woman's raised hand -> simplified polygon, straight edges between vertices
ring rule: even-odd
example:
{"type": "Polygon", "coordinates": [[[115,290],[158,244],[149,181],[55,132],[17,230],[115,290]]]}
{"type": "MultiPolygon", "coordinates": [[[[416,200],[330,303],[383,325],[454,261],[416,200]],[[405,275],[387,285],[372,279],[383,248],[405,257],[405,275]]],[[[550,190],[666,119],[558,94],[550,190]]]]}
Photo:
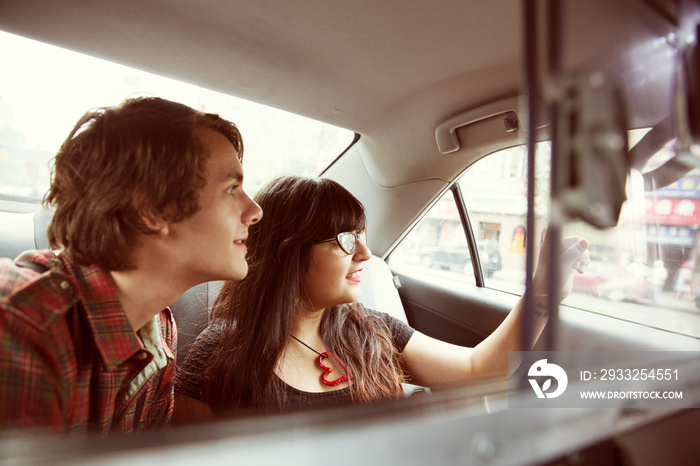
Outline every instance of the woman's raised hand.
{"type": "MultiPolygon", "coordinates": [[[[570,294],[572,288],[574,273],[584,273],[585,268],[590,264],[590,256],[588,250],[589,243],[586,239],[578,236],[567,236],[562,238],[558,250],[560,254],[559,259],[559,282],[561,286],[560,291],[559,299],[562,300],[570,294]]],[[[538,256],[538,263],[533,280],[533,292],[534,296],[539,297],[546,296],[549,292],[549,283],[551,242],[553,238],[548,229],[545,234],[544,240],[538,256]]]]}

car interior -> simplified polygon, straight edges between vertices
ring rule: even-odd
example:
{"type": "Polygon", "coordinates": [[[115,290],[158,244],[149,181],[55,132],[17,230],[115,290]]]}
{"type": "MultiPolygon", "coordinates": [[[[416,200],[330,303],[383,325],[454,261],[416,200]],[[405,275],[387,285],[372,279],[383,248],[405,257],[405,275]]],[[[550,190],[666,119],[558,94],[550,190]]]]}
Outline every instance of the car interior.
{"type": "MultiPolygon", "coordinates": [[[[79,440],[0,436],[0,462],[96,464],[160,461],[178,464],[278,461],[315,464],[329,460],[322,450],[342,451],[338,463],[461,464],[693,464],[699,450],[694,435],[700,404],[700,249],[700,5],[694,0],[534,0],[354,1],[243,2],[238,0],[85,2],[76,0],[0,0],[0,32],[244,99],[342,129],[350,135],[313,173],[339,182],[365,204],[371,259],[363,269],[361,302],[367,307],[392,314],[422,333],[456,344],[474,347],[495,329],[530,285],[543,230],[588,238],[594,264],[616,266],[620,273],[576,276],[572,293],[551,315],[549,325],[533,348],[540,351],[647,354],[682,370],[683,400],[654,406],[622,399],[600,409],[511,407],[521,391],[499,377],[467,385],[435,388],[407,387],[407,399],[326,411],[225,420],[131,437],[79,440]],[[422,260],[427,250],[453,251],[449,267],[422,260]]],[[[27,148],[20,151],[22,162],[13,162],[15,135],[22,131],[4,112],[3,102],[16,106],[11,89],[0,89],[0,256],[14,258],[24,250],[49,248],[45,233],[52,214],[39,206],[44,189],[21,190],[37,169],[27,148]],[[15,189],[9,174],[19,165],[23,174],[15,189]]],[[[194,286],[171,306],[178,326],[178,362],[205,326],[221,282],[194,286]]],[[[247,146],[243,170],[260,169],[264,181],[276,175],[252,144],[247,146]]],[[[287,130],[272,122],[261,129],[262,139],[287,130]]],[[[298,157],[290,146],[272,152],[269,158],[298,157]]],[[[78,80],[85,70],[63,69],[78,80]]],[[[61,116],[63,128],[78,119],[61,116]]],[[[117,105],[120,99],[90,105],[117,105]]]]}

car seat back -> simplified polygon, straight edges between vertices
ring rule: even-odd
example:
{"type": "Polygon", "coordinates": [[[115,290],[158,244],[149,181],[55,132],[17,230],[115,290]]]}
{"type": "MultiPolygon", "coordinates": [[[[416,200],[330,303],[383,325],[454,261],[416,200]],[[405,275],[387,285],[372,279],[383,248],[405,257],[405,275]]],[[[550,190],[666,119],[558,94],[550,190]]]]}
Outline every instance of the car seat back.
{"type": "Polygon", "coordinates": [[[25,250],[36,249],[34,241],[34,213],[0,212],[0,257],[7,257],[13,259],[25,250]]]}
{"type": "Polygon", "coordinates": [[[362,267],[361,279],[360,286],[362,291],[362,295],[358,301],[368,308],[378,311],[387,313],[405,323],[408,323],[405,311],[399,296],[397,289],[401,287],[397,277],[393,275],[386,262],[379,257],[373,255],[371,259],[365,262],[362,267]]]}

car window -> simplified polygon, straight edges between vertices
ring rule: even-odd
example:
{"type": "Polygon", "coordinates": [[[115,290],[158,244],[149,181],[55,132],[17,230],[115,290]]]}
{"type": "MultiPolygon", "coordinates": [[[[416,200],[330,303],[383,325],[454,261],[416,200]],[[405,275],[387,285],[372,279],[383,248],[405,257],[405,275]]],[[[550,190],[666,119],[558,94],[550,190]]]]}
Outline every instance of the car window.
{"type": "MultiPolygon", "coordinates": [[[[472,165],[458,181],[473,233],[485,286],[520,294],[524,291],[525,275],[525,242],[528,236],[526,224],[527,208],[527,171],[525,147],[519,146],[497,152],[481,159],[472,165]]],[[[452,191],[448,191],[430,210],[421,221],[408,235],[392,255],[390,261],[392,265],[413,265],[441,275],[448,279],[475,284],[474,269],[467,244],[467,236],[461,223],[457,204],[452,191]]],[[[536,219],[545,218],[548,200],[549,160],[549,143],[540,143],[537,147],[538,160],[536,208],[536,219]]],[[[541,237],[543,227],[543,221],[536,221],[537,232],[534,237],[541,237]]]]}
{"type": "MultiPolygon", "coordinates": [[[[643,323],[654,327],[699,337],[700,333],[700,252],[698,248],[698,234],[700,230],[700,170],[694,169],[665,186],[657,186],[643,181],[643,174],[655,170],[674,155],[674,141],[671,141],[651,158],[641,171],[632,171],[627,184],[627,200],[623,206],[617,227],[602,232],[582,222],[569,222],[566,233],[586,236],[590,242],[591,264],[583,275],[575,275],[572,294],[564,303],[585,309],[643,323]]],[[[630,134],[630,146],[634,145],[646,131],[637,131],[630,134]]]]}
{"type": "Polygon", "coordinates": [[[0,195],[20,196],[40,199],[48,187],[51,159],[82,114],[91,108],[116,105],[128,97],[151,95],[178,101],[197,109],[219,114],[235,123],[240,129],[244,139],[245,190],[252,195],[268,180],[282,174],[317,175],[353,142],[353,132],[276,109],[206,89],[27,39],[0,31],[0,62],[3,70],[0,74],[0,195]]]}
{"type": "MultiPolygon", "coordinates": [[[[637,322],[675,332],[700,336],[700,251],[698,247],[698,235],[700,231],[700,170],[695,169],[665,187],[644,186],[643,173],[633,171],[628,181],[627,200],[623,206],[618,226],[607,230],[599,230],[579,220],[566,223],[565,234],[582,236],[589,240],[591,263],[584,274],[575,274],[572,293],[563,303],[569,306],[637,322]]],[[[536,216],[536,232],[528,232],[526,225],[526,148],[516,147],[494,153],[474,163],[458,181],[465,203],[482,269],[484,286],[502,291],[521,294],[524,290],[525,274],[525,244],[531,237],[540,242],[548,216],[550,143],[542,142],[537,145],[535,210],[536,216]]],[[[392,254],[390,264],[417,267],[428,273],[438,274],[447,279],[476,284],[465,231],[462,227],[452,191],[448,191],[429,211],[392,254]]],[[[642,172],[652,171],[672,156],[672,142],[649,160],[642,172]]],[[[630,134],[630,146],[634,145],[646,131],[635,131],[630,134]]]]}
{"type": "Polygon", "coordinates": [[[404,240],[392,256],[389,263],[421,267],[429,270],[433,273],[443,275],[453,279],[472,273],[471,259],[466,238],[452,192],[448,191],[435,205],[404,240]]]}

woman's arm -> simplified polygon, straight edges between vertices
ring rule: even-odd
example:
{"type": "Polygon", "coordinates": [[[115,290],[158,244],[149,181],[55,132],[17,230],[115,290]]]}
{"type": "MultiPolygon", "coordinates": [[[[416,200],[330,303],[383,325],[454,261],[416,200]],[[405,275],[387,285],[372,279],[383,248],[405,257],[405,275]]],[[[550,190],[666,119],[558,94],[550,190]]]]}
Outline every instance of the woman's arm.
{"type": "MultiPolygon", "coordinates": [[[[406,369],[411,377],[411,382],[427,386],[434,386],[465,381],[498,373],[505,373],[508,368],[508,351],[521,351],[521,328],[524,310],[524,299],[522,296],[509,314],[494,332],[474,348],[463,347],[440,341],[417,332],[413,334],[403,352],[406,369]]],[[[532,342],[536,341],[548,321],[547,304],[547,286],[549,262],[549,247],[543,247],[539,253],[538,265],[533,281],[534,321],[532,342]]],[[[574,266],[581,274],[590,261],[587,249],[589,244],[585,239],[574,237],[563,238],[560,262],[564,274],[561,299],[567,296],[571,290],[574,266]]],[[[546,235],[545,244],[549,241],[546,235]]]]}

